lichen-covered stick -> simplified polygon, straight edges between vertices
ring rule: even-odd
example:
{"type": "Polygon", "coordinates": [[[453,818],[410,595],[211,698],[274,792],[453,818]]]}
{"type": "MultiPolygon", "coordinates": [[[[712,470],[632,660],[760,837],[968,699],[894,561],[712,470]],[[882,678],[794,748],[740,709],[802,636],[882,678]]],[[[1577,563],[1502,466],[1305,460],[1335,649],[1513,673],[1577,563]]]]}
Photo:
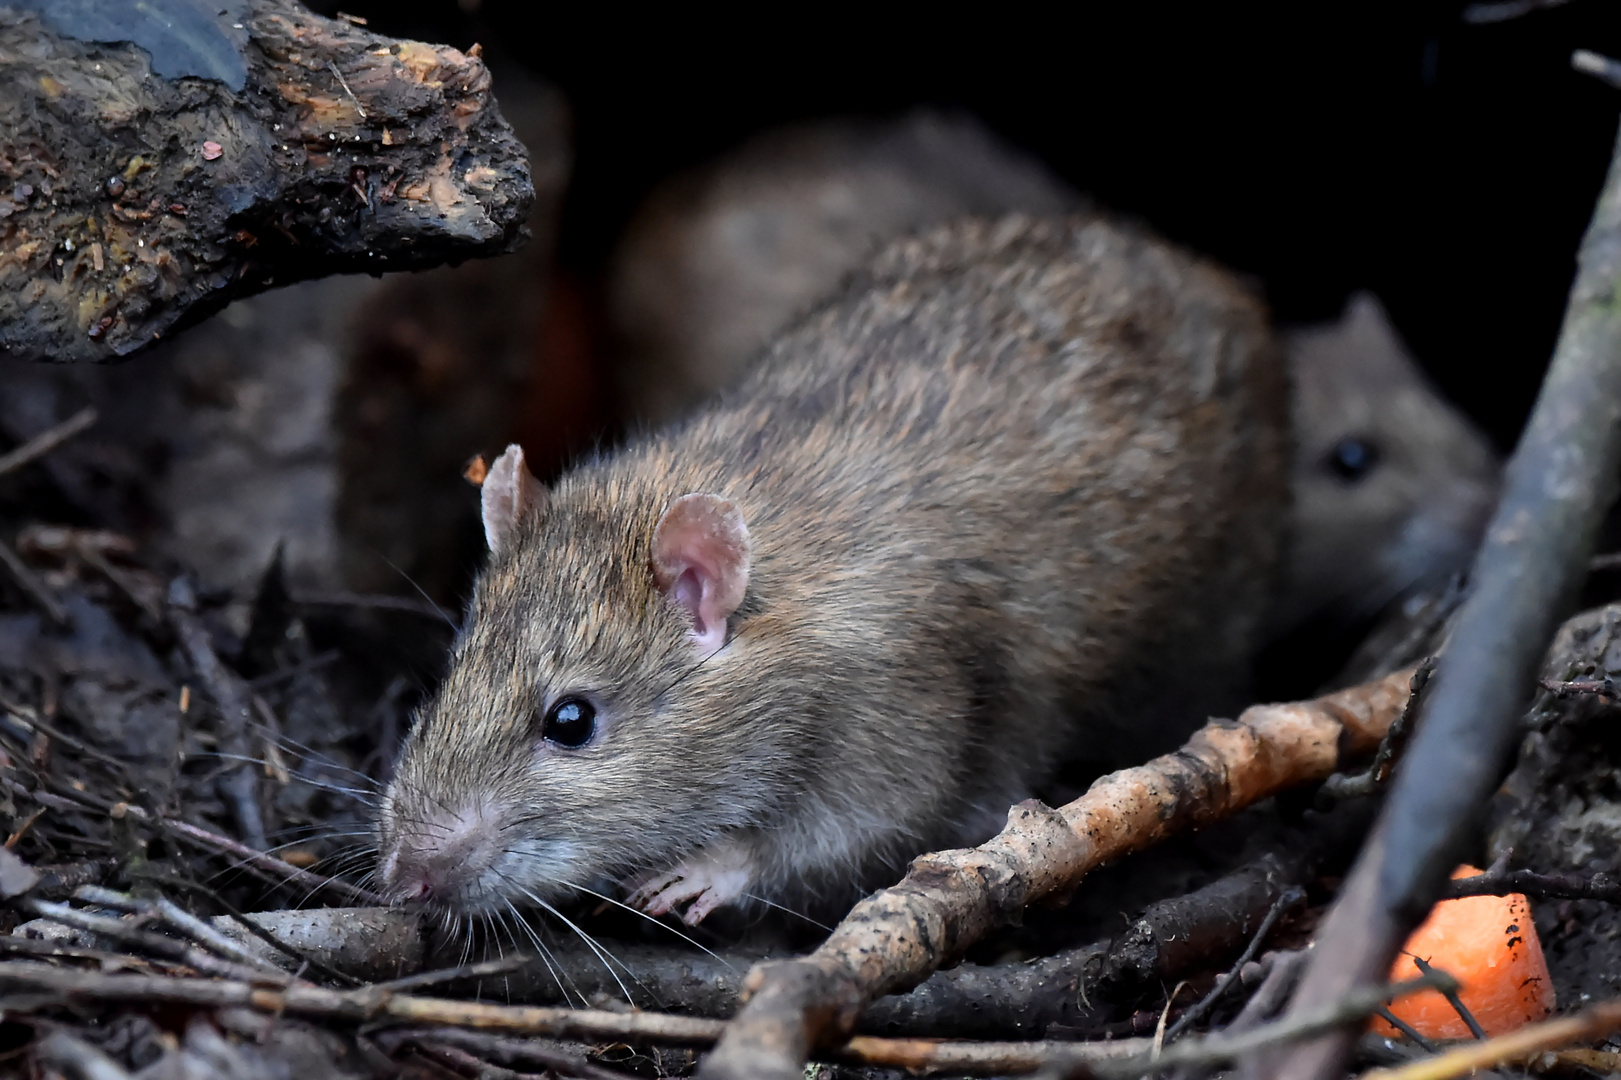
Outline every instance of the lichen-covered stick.
{"type": "Polygon", "coordinates": [[[1371,752],[1407,700],[1412,671],[1402,671],[1375,682],[1306,702],[1251,707],[1235,721],[1212,721],[1177,752],[1101,778],[1082,798],[1055,810],[1033,801],[1016,806],[1001,834],[977,848],[931,854],[915,860],[903,882],[862,900],[818,950],[804,958],[758,964],[746,982],[750,998],[699,1072],[707,1080],[769,1080],[799,1077],[810,1054],[847,1036],[863,1006],[880,995],[912,985],[1031,902],[1074,888],[1092,869],[1179,832],[1213,822],[1280,790],[1328,776],[1348,757],[1371,752]]]}

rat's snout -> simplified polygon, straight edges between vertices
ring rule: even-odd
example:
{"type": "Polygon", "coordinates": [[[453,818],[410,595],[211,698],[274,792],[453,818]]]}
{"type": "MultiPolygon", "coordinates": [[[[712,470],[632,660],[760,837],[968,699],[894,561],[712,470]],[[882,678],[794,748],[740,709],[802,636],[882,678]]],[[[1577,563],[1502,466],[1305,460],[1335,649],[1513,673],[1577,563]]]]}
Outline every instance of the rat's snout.
{"type": "Polygon", "coordinates": [[[487,819],[484,808],[475,806],[458,811],[441,810],[407,815],[395,808],[379,868],[384,896],[392,903],[422,903],[460,907],[478,907],[485,891],[483,880],[498,857],[499,823],[487,819]]]}

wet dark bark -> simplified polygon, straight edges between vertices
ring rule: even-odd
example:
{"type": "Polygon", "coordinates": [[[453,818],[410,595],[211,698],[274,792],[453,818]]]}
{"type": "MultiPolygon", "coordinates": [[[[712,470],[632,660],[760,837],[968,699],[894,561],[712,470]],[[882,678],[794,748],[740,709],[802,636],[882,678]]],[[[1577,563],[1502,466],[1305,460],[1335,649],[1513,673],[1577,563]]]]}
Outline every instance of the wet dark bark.
{"type": "Polygon", "coordinates": [[[521,242],[533,190],[524,150],[498,111],[484,62],[451,48],[382,38],[350,23],[316,17],[291,0],[156,0],[139,8],[109,0],[0,0],[0,353],[39,360],[104,361],[128,355],[224,307],[230,300],[282,284],[342,272],[414,269],[511,250],[521,242]]]}

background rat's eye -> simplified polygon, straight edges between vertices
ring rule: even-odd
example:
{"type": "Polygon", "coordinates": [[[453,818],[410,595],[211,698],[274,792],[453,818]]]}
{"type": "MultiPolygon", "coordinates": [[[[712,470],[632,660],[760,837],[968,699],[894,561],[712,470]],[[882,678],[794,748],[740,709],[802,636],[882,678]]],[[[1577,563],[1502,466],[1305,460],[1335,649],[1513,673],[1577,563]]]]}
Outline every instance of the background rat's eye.
{"type": "Polygon", "coordinates": [[[546,713],[543,724],[542,737],[561,746],[575,748],[582,746],[592,738],[595,728],[595,708],[589,702],[577,697],[566,697],[555,703],[546,713]]]}
{"type": "Polygon", "coordinates": [[[1377,465],[1380,456],[1378,448],[1373,442],[1361,437],[1349,436],[1338,441],[1328,454],[1327,465],[1340,479],[1351,482],[1362,479],[1377,465]]]}

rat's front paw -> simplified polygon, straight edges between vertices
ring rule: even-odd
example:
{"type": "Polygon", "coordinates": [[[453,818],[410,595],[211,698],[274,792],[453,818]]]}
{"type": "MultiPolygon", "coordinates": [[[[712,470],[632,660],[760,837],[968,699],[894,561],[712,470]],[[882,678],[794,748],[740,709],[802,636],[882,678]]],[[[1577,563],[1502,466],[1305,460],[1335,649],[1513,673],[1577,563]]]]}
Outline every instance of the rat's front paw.
{"type": "Polygon", "coordinates": [[[688,925],[696,925],[715,909],[745,895],[751,876],[748,857],[741,848],[723,847],[699,853],[668,870],[639,883],[628,897],[629,904],[653,916],[660,916],[686,905],[680,916],[688,925]]]}

